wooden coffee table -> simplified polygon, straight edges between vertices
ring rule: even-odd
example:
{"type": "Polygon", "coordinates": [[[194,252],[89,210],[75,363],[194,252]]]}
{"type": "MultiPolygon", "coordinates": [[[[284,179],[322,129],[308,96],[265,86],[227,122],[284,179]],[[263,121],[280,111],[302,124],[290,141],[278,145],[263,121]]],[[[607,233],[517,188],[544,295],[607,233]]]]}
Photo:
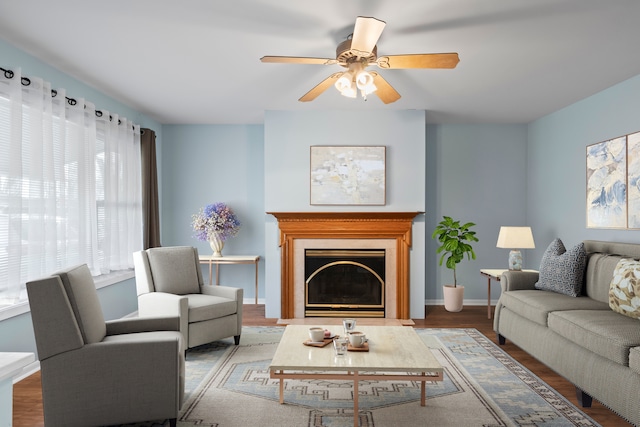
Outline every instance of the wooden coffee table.
{"type": "MultiPolygon", "coordinates": [[[[357,326],[357,330],[366,333],[370,351],[350,351],[345,355],[336,357],[332,344],[321,348],[304,346],[303,342],[307,340],[309,325],[288,325],[284,333],[269,367],[271,378],[280,380],[279,396],[281,405],[284,403],[284,379],[319,379],[348,380],[354,382],[354,426],[358,427],[358,384],[360,380],[386,380],[417,381],[421,382],[421,406],[425,406],[425,381],[443,381],[443,368],[412,327],[402,326],[357,326]]],[[[342,325],[317,325],[337,334],[343,334],[342,325]]]]}

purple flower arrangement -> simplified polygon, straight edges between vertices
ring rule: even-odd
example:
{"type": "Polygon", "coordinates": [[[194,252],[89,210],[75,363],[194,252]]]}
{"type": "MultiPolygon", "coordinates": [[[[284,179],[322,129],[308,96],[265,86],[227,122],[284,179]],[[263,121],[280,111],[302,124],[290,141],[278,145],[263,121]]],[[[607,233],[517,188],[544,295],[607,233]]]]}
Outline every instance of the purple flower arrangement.
{"type": "Polygon", "coordinates": [[[241,224],[232,209],[224,203],[214,203],[201,208],[198,213],[192,216],[192,225],[195,232],[193,236],[202,241],[209,241],[212,237],[216,235],[223,241],[235,236],[239,231],[241,224]]]}

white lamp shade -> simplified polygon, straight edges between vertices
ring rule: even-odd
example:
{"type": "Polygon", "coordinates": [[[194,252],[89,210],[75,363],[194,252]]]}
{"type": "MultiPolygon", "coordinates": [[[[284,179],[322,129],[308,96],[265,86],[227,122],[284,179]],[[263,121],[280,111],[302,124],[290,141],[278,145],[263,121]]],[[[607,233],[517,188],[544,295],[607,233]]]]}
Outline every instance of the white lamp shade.
{"type": "Polygon", "coordinates": [[[500,230],[497,242],[497,248],[524,249],[530,249],[535,248],[535,245],[531,229],[530,227],[522,227],[502,226],[500,230]]]}

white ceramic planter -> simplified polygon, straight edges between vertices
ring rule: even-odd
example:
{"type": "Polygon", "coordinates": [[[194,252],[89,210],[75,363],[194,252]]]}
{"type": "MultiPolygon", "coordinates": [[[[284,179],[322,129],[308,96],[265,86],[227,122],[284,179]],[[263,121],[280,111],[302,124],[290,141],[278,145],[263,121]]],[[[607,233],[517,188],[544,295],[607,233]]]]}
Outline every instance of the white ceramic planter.
{"type": "Polygon", "coordinates": [[[450,312],[457,312],[461,311],[463,307],[464,291],[464,286],[443,285],[444,303],[445,309],[450,312]]]}

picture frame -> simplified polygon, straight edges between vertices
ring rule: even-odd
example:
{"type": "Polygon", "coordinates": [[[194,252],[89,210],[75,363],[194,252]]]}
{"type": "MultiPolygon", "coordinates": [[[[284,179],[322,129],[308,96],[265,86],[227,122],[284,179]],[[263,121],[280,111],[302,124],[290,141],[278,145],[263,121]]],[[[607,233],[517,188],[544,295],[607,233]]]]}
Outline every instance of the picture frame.
{"type": "Polygon", "coordinates": [[[386,146],[331,146],[310,146],[310,205],[386,205],[386,146]]]}
{"type": "Polygon", "coordinates": [[[586,216],[587,228],[634,229],[640,229],[640,131],[586,146],[586,216]]]}

